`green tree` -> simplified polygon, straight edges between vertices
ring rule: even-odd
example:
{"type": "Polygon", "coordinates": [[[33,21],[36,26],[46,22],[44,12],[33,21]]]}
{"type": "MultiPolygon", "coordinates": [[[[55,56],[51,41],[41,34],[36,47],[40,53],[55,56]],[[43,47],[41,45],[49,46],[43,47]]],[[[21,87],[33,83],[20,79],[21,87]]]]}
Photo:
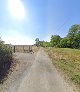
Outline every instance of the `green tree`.
{"type": "Polygon", "coordinates": [[[39,38],[37,38],[35,39],[36,43],[37,48],[39,45],[39,38]]]}
{"type": "Polygon", "coordinates": [[[39,46],[43,47],[43,45],[44,41],[39,41],[39,46]]]}
{"type": "Polygon", "coordinates": [[[70,39],[68,39],[70,43],[70,47],[73,48],[79,48],[80,40],[80,25],[76,25],[78,24],[71,26],[70,30],[69,31],[67,37],[70,39]]]}
{"type": "Polygon", "coordinates": [[[78,31],[78,33],[76,35],[76,47],[79,48],[80,48],[80,31],[78,31]]]}
{"type": "Polygon", "coordinates": [[[46,41],[43,42],[43,47],[50,47],[51,46],[50,42],[46,42],[48,41],[44,42],[46,41]]]}
{"type": "Polygon", "coordinates": [[[58,47],[60,43],[61,37],[58,35],[53,35],[52,34],[51,39],[50,43],[51,41],[51,46],[54,47],[58,47]]]}
{"type": "Polygon", "coordinates": [[[66,38],[62,38],[60,41],[60,43],[59,47],[64,48],[70,47],[70,43],[67,37],[64,37],[66,38]]]}

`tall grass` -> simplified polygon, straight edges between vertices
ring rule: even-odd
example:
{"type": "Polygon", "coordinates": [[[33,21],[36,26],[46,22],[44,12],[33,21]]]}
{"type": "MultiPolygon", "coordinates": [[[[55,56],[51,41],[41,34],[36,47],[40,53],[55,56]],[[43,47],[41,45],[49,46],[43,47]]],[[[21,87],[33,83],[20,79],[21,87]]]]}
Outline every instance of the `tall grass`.
{"type": "Polygon", "coordinates": [[[72,81],[80,86],[80,50],[75,49],[61,48],[47,48],[45,49],[50,57],[51,59],[52,57],[52,61],[55,66],[61,70],[66,74],[67,74],[67,75],[71,81],[72,81]]]}

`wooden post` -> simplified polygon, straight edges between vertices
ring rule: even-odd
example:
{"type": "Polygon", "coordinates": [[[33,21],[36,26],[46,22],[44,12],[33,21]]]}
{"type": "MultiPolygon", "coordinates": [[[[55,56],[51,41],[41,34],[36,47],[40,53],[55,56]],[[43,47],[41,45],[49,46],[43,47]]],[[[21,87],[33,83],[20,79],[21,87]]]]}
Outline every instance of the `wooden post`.
{"type": "Polygon", "coordinates": [[[15,52],[15,45],[14,47],[14,54],[15,52]]]}

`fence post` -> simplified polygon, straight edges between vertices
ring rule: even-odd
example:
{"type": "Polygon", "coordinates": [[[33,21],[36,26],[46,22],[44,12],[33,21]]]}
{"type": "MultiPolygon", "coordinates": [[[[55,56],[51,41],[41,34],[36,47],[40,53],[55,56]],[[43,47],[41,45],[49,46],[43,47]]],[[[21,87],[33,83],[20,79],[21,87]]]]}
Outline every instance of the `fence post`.
{"type": "Polygon", "coordinates": [[[14,47],[14,54],[15,52],[15,45],[14,47]]]}

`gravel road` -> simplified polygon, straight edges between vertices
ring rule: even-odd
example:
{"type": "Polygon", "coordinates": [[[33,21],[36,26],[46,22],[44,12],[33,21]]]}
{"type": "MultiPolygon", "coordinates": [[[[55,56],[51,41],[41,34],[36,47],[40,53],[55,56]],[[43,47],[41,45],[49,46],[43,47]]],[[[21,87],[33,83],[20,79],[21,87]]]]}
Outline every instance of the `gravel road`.
{"type": "Polygon", "coordinates": [[[38,52],[37,54],[21,53],[17,53],[15,54],[17,59],[22,63],[22,67],[19,71],[15,71],[17,72],[13,74],[13,76],[8,80],[12,80],[11,81],[4,84],[5,85],[2,91],[0,91],[1,92],[75,92],[72,89],[65,81],[60,75],[59,73],[53,65],[51,61],[44,50],[41,48],[38,52]],[[6,90],[4,90],[6,85],[7,85],[6,90]]]}

